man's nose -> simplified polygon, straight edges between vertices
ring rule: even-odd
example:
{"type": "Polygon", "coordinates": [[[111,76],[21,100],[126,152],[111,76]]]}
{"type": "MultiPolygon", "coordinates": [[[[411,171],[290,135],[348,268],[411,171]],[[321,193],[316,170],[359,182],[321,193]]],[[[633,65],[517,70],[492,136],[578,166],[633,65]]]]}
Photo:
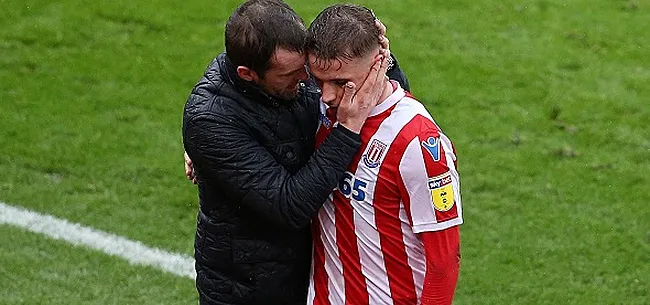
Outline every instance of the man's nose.
{"type": "Polygon", "coordinates": [[[334,102],[335,102],[337,94],[337,87],[327,83],[324,83],[321,89],[322,91],[322,101],[329,105],[334,102]]]}

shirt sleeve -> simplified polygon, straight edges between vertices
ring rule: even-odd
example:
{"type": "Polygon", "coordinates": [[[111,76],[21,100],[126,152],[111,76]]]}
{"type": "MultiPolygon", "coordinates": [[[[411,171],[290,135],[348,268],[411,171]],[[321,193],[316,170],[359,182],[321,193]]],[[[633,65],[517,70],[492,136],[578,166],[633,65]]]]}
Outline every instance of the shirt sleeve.
{"type": "Polygon", "coordinates": [[[423,305],[451,305],[452,303],[458,278],[458,274],[460,265],[460,240],[458,227],[452,227],[441,231],[420,233],[419,237],[422,241],[424,246],[426,258],[426,270],[420,303],[423,305]]]}
{"type": "Polygon", "coordinates": [[[432,126],[425,128],[409,143],[399,164],[399,175],[401,179],[401,194],[415,233],[443,230],[463,223],[459,175],[456,166],[456,155],[452,142],[431,122],[432,126]]]}

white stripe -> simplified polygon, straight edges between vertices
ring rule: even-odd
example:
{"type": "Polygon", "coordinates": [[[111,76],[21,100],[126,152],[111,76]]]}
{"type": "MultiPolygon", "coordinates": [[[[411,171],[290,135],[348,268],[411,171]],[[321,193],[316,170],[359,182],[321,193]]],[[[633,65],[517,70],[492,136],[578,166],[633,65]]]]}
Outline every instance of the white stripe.
{"type": "Polygon", "coordinates": [[[420,238],[414,233],[410,223],[411,223],[405,209],[403,202],[400,202],[401,206],[400,214],[400,218],[402,221],[402,230],[405,246],[405,250],[407,257],[408,264],[411,269],[416,292],[416,297],[419,303],[421,298],[426,270],[426,263],[424,246],[420,238]]]}
{"type": "Polygon", "coordinates": [[[186,255],[177,254],[154,248],[150,248],[139,242],[129,240],[119,236],[86,227],[47,215],[44,215],[21,208],[11,206],[0,202],[0,224],[12,225],[36,233],[42,234],[54,239],[63,240],[75,245],[85,246],[91,249],[98,250],[110,255],[121,257],[134,265],[140,265],[151,266],[176,275],[193,279],[197,276],[194,267],[194,259],[186,255]]]}
{"type": "MultiPolygon", "coordinates": [[[[386,262],[380,244],[380,237],[375,220],[374,196],[377,180],[381,178],[379,172],[382,166],[368,168],[362,160],[358,166],[355,174],[357,178],[367,182],[367,198],[362,202],[350,200],[355,212],[354,217],[355,229],[358,240],[359,252],[363,274],[366,278],[371,305],[376,304],[394,304],[391,296],[388,275],[385,266],[386,262]]],[[[387,100],[397,104],[389,116],[381,124],[375,134],[367,141],[371,144],[375,139],[387,145],[378,162],[385,162],[386,154],[403,126],[413,119],[416,113],[412,109],[411,103],[403,103],[404,90],[395,91],[387,100]]]]}
{"type": "MultiPolygon", "coordinates": [[[[410,199],[410,207],[412,220],[414,225],[418,224],[419,219],[435,219],[435,215],[434,210],[422,207],[433,207],[432,200],[427,182],[428,178],[425,162],[422,156],[419,137],[415,137],[408,145],[401,160],[399,170],[410,199]],[[415,190],[425,188],[428,192],[419,192],[415,190]]],[[[420,299],[422,291],[426,269],[426,265],[424,249],[422,242],[414,233],[413,228],[409,227],[408,229],[403,229],[408,259],[408,263],[412,270],[415,286],[417,299],[420,299]]],[[[407,215],[401,216],[407,218],[406,222],[411,223],[407,215]]]]}
{"type": "Polygon", "coordinates": [[[402,178],[410,200],[410,207],[413,227],[416,233],[421,233],[421,227],[436,222],[435,211],[433,207],[433,203],[430,190],[428,186],[428,177],[427,170],[424,159],[422,155],[421,146],[419,137],[415,137],[408,145],[399,166],[400,174],[402,178]]]}
{"type": "MultiPolygon", "coordinates": [[[[314,267],[316,252],[315,253],[316,248],[314,242],[312,245],[312,258],[311,263],[312,261],[310,272],[310,278],[308,291],[307,300],[307,304],[309,305],[314,304],[315,297],[314,276],[314,267]]],[[[314,239],[320,237],[316,236],[313,236],[314,239]]]]}
{"type": "MultiPolygon", "coordinates": [[[[433,207],[433,203],[429,189],[428,180],[427,167],[422,156],[422,150],[420,146],[420,139],[416,136],[407,146],[399,166],[400,175],[404,181],[404,185],[409,195],[412,223],[414,227],[418,224],[421,219],[430,220],[436,217],[433,209],[428,207],[433,207]],[[420,192],[416,190],[426,189],[426,192],[420,192]]],[[[419,300],[422,295],[422,288],[424,284],[424,277],[426,270],[426,262],[423,243],[414,233],[413,227],[404,230],[404,241],[407,245],[406,252],[408,255],[408,262],[413,272],[413,280],[415,284],[415,292],[419,300]]]]}
{"type": "Polygon", "coordinates": [[[333,198],[331,193],[326,202],[320,210],[318,215],[321,226],[321,238],[324,249],[325,271],[327,275],[328,297],[330,304],[345,304],[345,285],[343,273],[343,266],[339,256],[337,241],[337,234],[335,220],[335,208],[332,202],[333,198]]]}

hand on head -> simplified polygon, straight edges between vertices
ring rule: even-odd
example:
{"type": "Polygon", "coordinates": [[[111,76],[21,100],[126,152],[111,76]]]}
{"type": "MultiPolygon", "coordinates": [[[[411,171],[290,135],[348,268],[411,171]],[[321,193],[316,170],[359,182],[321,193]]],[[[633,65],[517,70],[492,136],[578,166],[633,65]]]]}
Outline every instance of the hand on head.
{"type": "Polygon", "coordinates": [[[386,35],[386,28],[384,24],[378,19],[375,20],[375,25],[379,30],[380,34],[379,38],[379,42],[381,46],[381,48],[385,50],[386,52],[385,56],[390,56],[390,51],[389,46],[390,46],[389,42],[390,42],[386,35]]]}

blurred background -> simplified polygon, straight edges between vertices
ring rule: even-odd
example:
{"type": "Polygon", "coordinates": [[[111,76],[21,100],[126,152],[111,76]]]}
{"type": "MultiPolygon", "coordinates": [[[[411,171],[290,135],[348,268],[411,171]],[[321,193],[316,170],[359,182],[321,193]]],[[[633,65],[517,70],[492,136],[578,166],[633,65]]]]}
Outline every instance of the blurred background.
{"type": "MultiPolygon", "coordinates": [[[[461,228],[463,257],[455,304],[649,304],[650,295],[650,2],[643,0],[517,0],[455,1],[378,0],[352,2],[370,7],[387,26],[392,49],[409,77],[413,94],[422,101],[448,136],[455,142],[459,158],[465,223],[461,228]]],[[[0,0],[0,202],[50,215],[173,252],[192,255],[197,203],[196,187],[184,178],[181,121],[185,99],[211,59],[223,50],[224,23],[241,1],[154,0],[150,1],[36,1],[0,0]]],[[[125,260],[35,234],[13,226],[0,224],[0,304],[196,304],[194,281],[150,268],[129,265],[125,260]]],[[[337,1],[287,1],[308,24],[325,7],[337,1]]]]}

